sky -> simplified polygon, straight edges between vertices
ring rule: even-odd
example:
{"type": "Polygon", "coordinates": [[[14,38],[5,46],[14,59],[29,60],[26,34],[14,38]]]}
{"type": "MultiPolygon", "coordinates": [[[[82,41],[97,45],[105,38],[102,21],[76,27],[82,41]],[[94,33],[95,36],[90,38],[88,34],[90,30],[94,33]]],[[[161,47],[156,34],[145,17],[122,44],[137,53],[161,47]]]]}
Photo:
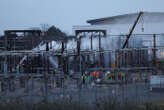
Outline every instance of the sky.
{"type": "Polygon", "coordinates": [[[41,24],[45,24],[54,25],[62,30],[68,34],[72,34],[72,26],[77,25],[87,25],[86,21],[90,19],[100,18],[105,17],[113,16],[122,14],[133,13],[141,11],[154,12],[164,12],[164,0],[0,0],[0,35],[2,35],[4,30],[9,29],[26,29],[38,27],[41,27],[41,24]]]}

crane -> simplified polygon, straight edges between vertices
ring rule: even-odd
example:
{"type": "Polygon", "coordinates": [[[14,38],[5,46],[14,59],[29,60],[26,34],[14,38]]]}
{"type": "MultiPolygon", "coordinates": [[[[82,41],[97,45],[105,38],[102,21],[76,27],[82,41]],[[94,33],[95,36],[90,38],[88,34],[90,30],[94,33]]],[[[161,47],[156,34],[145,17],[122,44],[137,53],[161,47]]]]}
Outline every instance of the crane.
{"type": "MultiPolygon", "coordinates": [[[[123,50],[126,46],[129,40],[129,39],[131,36],[140,18],[143,13],[144,15],[144,12],[140,11],[142,12],[139,12],[138,16],[133,25],[128,35],[127,35],[125,43],[124,43],[122,48],[123,50]]],[[[120,53],[118,57],[116,59],[114,63],[113,65],[112,63],[112,65],[113,70],[116,66],[118,62],[119,61],[122,54],[120,53]]]]}

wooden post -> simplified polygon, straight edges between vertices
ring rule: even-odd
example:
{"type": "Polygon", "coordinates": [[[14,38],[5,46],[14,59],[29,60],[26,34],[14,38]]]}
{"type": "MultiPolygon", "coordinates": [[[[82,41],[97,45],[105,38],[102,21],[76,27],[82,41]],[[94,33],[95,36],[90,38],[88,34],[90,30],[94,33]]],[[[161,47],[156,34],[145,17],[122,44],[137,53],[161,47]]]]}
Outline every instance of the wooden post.
{"type": "MultiPolygon", "coordinates": [[[[154,45],[153,54],[153,67],[156,67],[156,35],[154,33],[153,38],[154,45]]],[[[153,74],[157,74],[157,72],[158,71],[154,70],[153,74]]]]}
{"type": "Polygon", "coordinates": [[[78,44],[77,45],[78,51],[78,55],[80,55],[80,51],[81,47],[80,44],[81,46],[81,38],[80,36],[77,42],[78,44]]]}
{"type": "Polygon", "coordinates": [[[49,42],[47,40],[46,45],[46,51],[49,51],[49,42]]]}
{"type": "Polygon", "coordinates": [[[65,52],[64,51],[64,46],[65,48],[64,43],[64,41],[62,41],[62,44],[61,53],[65,52]]]}
{"type": "Polygon", "coordinates": [[[47,69],[48,75],[50,72],[50,66],[49,59],[49,55],[47,55],[47,69]]]}
{"type": "Polygon", "coordinates": [[[101,66],[102,59],[101,58],[101,33],[99,31],[99,66],[101,66]]]}
{"type": "Polygon", "coordinates": [[[5,31],[5,47],[4,45],[6,51],[7,49],[8,51],[8,32],[5,31]]]}
{"type": "Polygon", "coordinates": [[[91,52],[93,49],[93,33],[91,33],[91,52]]]}
{"type": "Polygon", "coordinates": [[[85,56],[83,55],[81,55],[82,59],[82,71],[84,74],[84,71],[86,68],[85,62],[86,64],[85,56]]]}

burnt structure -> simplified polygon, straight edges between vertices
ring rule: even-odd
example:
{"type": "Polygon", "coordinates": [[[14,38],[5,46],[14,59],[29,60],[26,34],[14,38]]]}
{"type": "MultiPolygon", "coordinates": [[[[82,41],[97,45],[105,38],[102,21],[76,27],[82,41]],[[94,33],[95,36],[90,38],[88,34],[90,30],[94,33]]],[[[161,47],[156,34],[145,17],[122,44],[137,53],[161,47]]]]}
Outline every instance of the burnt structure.
{"type": "Polygon", "coordinates": [[[7,30],[4,32],[5,34],[4,36],[0,38],[0,49],[3,50],[9,50],[7,51],[14,50],[30,50],[38,45],[41,41],[41,31],[39,30],[7,30]]]}

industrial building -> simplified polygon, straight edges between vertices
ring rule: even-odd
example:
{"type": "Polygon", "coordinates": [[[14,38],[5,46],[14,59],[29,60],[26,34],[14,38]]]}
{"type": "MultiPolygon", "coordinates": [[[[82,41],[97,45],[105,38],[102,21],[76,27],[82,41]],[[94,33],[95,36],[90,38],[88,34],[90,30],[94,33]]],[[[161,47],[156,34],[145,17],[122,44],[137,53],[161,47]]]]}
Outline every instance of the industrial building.
{"type": "MultiPolygon", "coordinates": [[[[152,75],[162,75],[163,73],[164,45],[164,35],[163,31],[164,23],[164,13],[154,12],[139,12],[141,13],[128,14],[97,19],[88,20],[89,25],[83,26],[73,26],[73,31],[74,37],[70,37],[65,40],[60,40],[58,41],[50,39],[46,39],[46,34],[39,30],[6,30],[4,37],[0,38],[0,63],[1,61],[0,73],[1,90],[3,93],[6,89],[10,92],[16,91],[15,87],[19,84],[21,85],[20,89],[30,90],[33,92],[40,92],[40,88],[44,88],[42,95],[46,96],[54,90],[54,85],[58,88],[65,88],[63,87],[71,88],[74,84],[76,89],[83,88],[82,83],[82,77],[85,75],[90,78],[87,83],[91,88],[93,83],[93,85],[128,84],[133,84],[133,82],[145,83],[147,84],[150,80],[152,75]],[[65,84],[67,77],[71,78],[67,84],[65,84]],[[37,85],[36,88],[32,85],[37,85]]],[[[151,84],[155,84],[152,81],[151,84]]],[[[158,87],[153,85],[152,87],[158,87]]]]}
{"type": "MultiPolygon", "coordinates": [[[[82,39],[81,46],[81,48],[85,50],[85,49],[98,51],[100,52],[99,57],[100,55],[99,61],[101,66],[100,67],[110,68],[114,69],[118,67],[118,71],[125,71],[123,70],[134,72],[133,70],[138,71],[138,73],[145,73],[142,71],[149,71],[149,75],[154,74],[158,74],[162,75],[163,74],[162,70],[158,69],[158,72],[153,70],[158,68],[157,66],[159,62],[156,61],[159,60],[162,62],[163,57],[163,50],[164,42],[163,44],[164,39],[162,27],[164,27],[164,13],[162,12],[140,12],[143,14],[136,13],[121,15],[103,18],[89,20],[86,22],[90,25],[76,26],[73,27],[74,34],[82,39]],[[109,50],[113,51],[108,53],[103,51],[107,51],[109,50]],[[116,59],[117,60],[117,66],[111,64],[115,64],[116,59]],[[148,70],[150,70],[154,71],[152,73],[148,70]],[[95,37],[93,36],[97,36],[97,40],[95,37]],[[139,19],[136,18],[138,17],[139,19]],[[134,20],[137,19],[136,21],[134,20]],[[124,49],[122,50],[119,49],[124,49]]],[[[150,76],[147,78],[150,79],[150,76]]]]}
{"type": "MultiPolygon", "coordinates": [[[[134,20],[137,18],[138,14],[139,13],[134,13],[130,14],[127,14],[115,16],[110,17],[102,18],[97,19],[89,20],[86,22],[90,25],[85,25],[79,26],[81,25],[75,26],[73,28],[73,30],[102,30],[106,31],[107,35],[124,35],[128,34],[130,30],[134,23],[134,20]]],[[[144,12],[144,13],[139,20],[137,24],[133,33],[134,34],[162,34],[163,32],[162,28],[163,28],[164,21],[163,19],[164,17],[164,13],[162,12],[144,12]]]]}

